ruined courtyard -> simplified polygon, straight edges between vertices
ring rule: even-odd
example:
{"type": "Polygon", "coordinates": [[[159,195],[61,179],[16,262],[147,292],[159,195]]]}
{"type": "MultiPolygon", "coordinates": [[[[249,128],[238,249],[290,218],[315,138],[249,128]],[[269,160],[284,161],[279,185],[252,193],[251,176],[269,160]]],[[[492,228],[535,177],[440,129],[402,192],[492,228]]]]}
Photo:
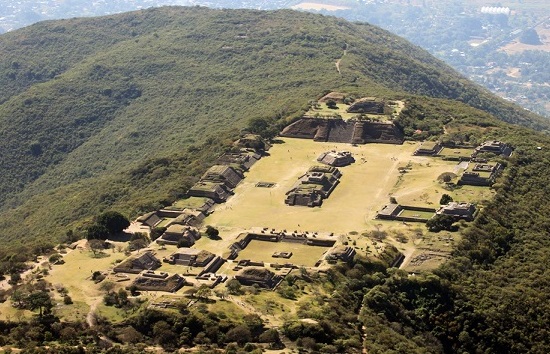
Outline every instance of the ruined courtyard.
{"type": "Polygon", "coordinates": [[[269,227],[279,229],[291,229],[332,232],[339,234],[366,228],[368,222],[373,219],[378,208],[389,200],[389,194],[397,182],[399,174],[398,167],[400,163],[406,163],[412,159],[423,159],[411,155],[418,144],[410,142],[400,145],[372,144],[357,146],[341,143],[315,142],[311,140],[287,138],[283,138],[269,150],[270,156],[263,158],[254,165],[245,178],[235,189],[235,195],[225,203],[216,206],[214,213],[205,219],[205,224],[214,225],[224,232],[248,229],[252,227],[269,227]],[[342,174],[339,185],[324,202],[322,206],[317,208],[299,207],[290,207],[284,204],[286,194],[308,167],[318,165],[317,158],[322,152],[332,149],[350,151],[356,160],[354,164],[340,168],[342,174]],[[255,185],[260,182],[270,182],[276,184],[270,188],[260,188],[255,185]]]}

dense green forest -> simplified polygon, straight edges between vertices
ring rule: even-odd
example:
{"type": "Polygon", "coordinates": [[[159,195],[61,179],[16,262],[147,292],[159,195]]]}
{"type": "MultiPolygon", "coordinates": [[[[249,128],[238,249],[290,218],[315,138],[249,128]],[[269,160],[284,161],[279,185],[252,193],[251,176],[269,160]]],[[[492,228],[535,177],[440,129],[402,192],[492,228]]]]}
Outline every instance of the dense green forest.
{"type": "MultiPolygon", "coordinates": [[[[281,332],[308,350],[326,352],[359,352],[364,343],[370,353],[453,352],[520,352],[543,353],[548,346],[548,233],[550,229],[545,203],[550,172],[549,123],[482,90],[418,48],[373,26],[349,23],[339,19],[289,11],[229,11],[174,7],[149,10],[101,18],[45,22],[0,36],[0,150],[0,233],[2,273],[16,273],[31,255],[44,252],[60,240],[79,236],[96,214],[115,209],[130,217],[164,206],[181,196],[245,129],[269,135],[307,109],[307,102],[333,90],[406,101],[406,107],[396,122],[410,139],[440,137],[446,129],[453,131],[444,138],[471,145],[487,139],[503,139],[516,148],[503,178],[494,187],[499,193],[470,227],[462,230],[464,237],[450,261],[434,272],[414,277],[381,263],[363,259],[340,266],[317,279],[305,276],[288,280],[283,289],[292,291],[308,281],[326,285],[327,295],[320,295],[315,304],[300,309],[302,317],[317,319],[318,325],[285,323],[281,332]],[[340,58],[339,73],[334,63],[340,58]]],[[[262,323],[235,323],[200,310],[191,314],[183,311],[167,316],[151,311],[141,312],[118,326],[102,322],[100,331],[127,344],[225,345],[239,329],[250,341],[277,340],[262,323]]],[[[81,324],[66,324],[41,315],[34,323],[1,322],[1,342],[31,347],[54,339],[70,348],[98,343],[100,335],[81,324]],[[21,334],[33,327],[44,329],[27,337],[21,334]]]]}

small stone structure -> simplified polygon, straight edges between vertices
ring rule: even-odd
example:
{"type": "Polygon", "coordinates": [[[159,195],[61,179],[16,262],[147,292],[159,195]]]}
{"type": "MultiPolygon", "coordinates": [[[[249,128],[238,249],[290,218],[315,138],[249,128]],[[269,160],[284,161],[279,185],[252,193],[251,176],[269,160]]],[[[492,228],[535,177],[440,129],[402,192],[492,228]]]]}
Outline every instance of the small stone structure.
{"type": "Polygon", "coordinates": [[[224,183],[219,182],[203,181],[202,180],[198,182],[187,192],[188,196],[203,197],[209,198],[213,200],[217,203],[222,203],[226,201],[233,193],[224,183]]]}
{"type": "Polygon", "coordinates": [[[505,143],[500,141],[493,140],[491,141],[486,141],[476,148],[472,156],[472,157],[476,157],[480,153],[492,153],[496,155],[500,155],[506,157],[511,156],[512,152],[512,148],[505,143]]]}
{"type": "Polygon", "coordinates": [[[242,285],[251,286],[256,284],[263,288],[272,289],[279,285],[283,278],[277,275],[273,272],[265,268],[261,267],[246,267],[241,270],[235,275],[235,279],[237,279],[242,285]]]}
{"type": "Polygon", "coordinates": [[[436,212],[436,210],[432,208],[422,207],[407,206],[396,204],[388,204],[383,207],[377,214],[376,218],[386,220],[395,220],[407,222],[425,222],[429,220],[436,212]],[[419,213],[429,213],[432,215],[428,218],[427,215],[421,216],[423,215],[419,213]],[[407,211],[416,211],[420,214],[411,214],[407,211]],[[409,215],[403,215],[404,213],[409,215]]]}
{"type": "Polygon", "coordinates": [[[292,257],[293,253],[291,252],[274,252],[272,255],[273,258],[283,258],[288,259],[292,257]]]}
{"type": "Polygon", "coordinates": [[[179,248],[177,251],[168,257],[164,258],[162,261],[171,264],[176,264],[185,266],[200,267],[205,267],[215,256],[214,254],[208,251],[190,248],[179,248]]]}
{"type": "Polygon", "coordinates": [[[134,287],[140,291],[154,291],[175,292],[185,285],[186,281],[184,278],[177,274],[170,275],[164,272],[155,273],[154,271],[142,271],[139,275],[132,283],[128,288],[134,287]]]}
{"type": "Polygon", "coordinates": [[[182,211],[182,213],[175,218],[169,225],[176,224],[183,225],[187,225],[191,226],[196,227],[200,226],[205,218],[205,214],[200,211],[192,209],[187,209],[187,208],[182,211]]]}
{"type": "Polygon", "coordinates": [[[200,232],[194,227],[189,226],[185,225],[175,224],[171,224],[166,230],[156,241],[158,244],[179,245],[183,243],[185,247],[191,247],[197,240],[201,238],[200,232]]]}
{"type": "Polygon", "coordinates": [[[356,254],[356,252],[354,248],[346,246],[336,246],[338,247],[334,247],[331,251],[329,251],[325,257],[326,260],[332,262],[339,260],[341,260],[345,262],[349,262],[352,261],[356,254]]]}
{"type": "Polygon", "coordinates": [[[500,174],[504,167],[499,163],[492,164],[488,163],[470,163],[468,167],[464,172],[457,184],[466,185],[487,186],[491,186],[495,181],[500,174]]]}
{"type": "Polygon", "coordinates": [[[276,184],[277,183],[271,182],[257,182],[255,186],[255,187],[264,188],[273,188],[276,184]]]}
{"type": "Polygon", "coordinates": [[[366,98],[357,101],[352,104],[347,110],[348,113],[373,114],[384,114],[385,102],[380,100],[377,100],[373,98],[366,98]]]}
{"type": "Polygon", "coordinates": [[[419,156],[435,156],[439,154],[443,148],[443,147],[440,142],[428,141],[424,142],[423,142],[419,148],[415,150],[413,154],[419,156]]]}
{"type": "Polygon", "coordinates": [[[285,202],[288,205],[298,205],[312,207],[322,206],[323,197],[319,190],[318,191],[319,187],[311,186],[309,187],[298,187],[292,190],[286,197],[285,202]]]}
{"type": "Polygon", "coordinates": [[[136,222],[140,223],[145,226],[152,228],[156,225],[162,221],[162,219],[155,210],[154,212],[150,212],[145,214],[141,216],[136,219],[136,222]]]}
{"type": "Polygon", "coordinates": [[[228,189],[232,189],[236,187],[241,180],[243,179],[243,175],[236,170],[230,166],[226,165],[215,165],[210,167],[201,178],[201,181],[206,181],[218,183],[223,183],[228,189]]]}
{"type": "Polygon", "coordinates": [[[346,151],[336,151],[332,150],[332,151],[322,153],[317,159],[318,162],[331,166],[336,167],[341,167],[349,165],[355,162],[355,160],[350,152],[346,151]]]}
{"type": "Polygon", "coordinates": [[[346,96],[344,93],[335,92],[331,92],[327,94],[320,99],[319,98],[319,102],[325,103],[331,100],[336,102],[339,103],[344,103],[344,98],[345,100],[346,96]]]}
{"type": "Polygon", "coordinates": [[[198,211],[202,212],[205,216],[210,214],[211,210],[215,204],[215,203],[212,199],[204,197],[190,197],[178,200],[175,204],[167,207],[161,210],[160,212],[165,211],[179,211],[183,212],[187,209],[189,210],[198,211]]]}
{"type": "Polygon", "coordinates": [[[446,205],[439,208],[436,213],[438,215],[449,215],[453,216],[456,220],[463,219],[468,221],[472,221],[475,216],[476,209],[475,204],[462,202],[463,203],[455,202],[451,202],[446,205]]]}
{"type": "Polygon", "coordinates": [[[323,200],[327,198],[337,185],[342,174],[337,168],[329,166],[314,166],[309,169],[307,173],[302,176],[291,190],[286,193],[287,196],[284,202],[288,205],[299,205],[312,207],[321,205],[323,200]]]}
{"type": "Polygon", "coordinates": [[[239,152],[226,153],[218,158],[218,164],[213,166],[208,169],[197,183],[187,191],[187,196],[192,197],[203,197],[212,199],[216,203],[223,203],[233,194],[233,190],[244,177],[243,173],[262,157],[257,151],[262,151],[268,147],[261,137],[249,134],[244,136],[236,142],[236,146],[240,148],[239,152]]]}
{"type": "Polygon", "coordinates": [[[260,160],[261,156],[260,154],[254,151],[249,151],[242,148],[240,152],[229,152],[224,154],[218,158],[217,163],[221,165],[237,166],[244,171],[248,171],[253,164],[260,160]]]}
{"type": "Polygon", "coordinates": [[[138,255],[131,256],[116,266],[113,270],[116,273],[128,273],[137,274],[145,270],[154,270],[160,267],[162,263],[150,252],[148,251],[138,255]]]}
{"type": "Polygon", "coordinates": [[[250,149],[255,152],[261,152],[259,151],[269,150],[270,146],[267,141],[264,140],[261,136],[254,134],[244,134],[241,138],[234,142],[234,147],[247,150],[250,149]]]}

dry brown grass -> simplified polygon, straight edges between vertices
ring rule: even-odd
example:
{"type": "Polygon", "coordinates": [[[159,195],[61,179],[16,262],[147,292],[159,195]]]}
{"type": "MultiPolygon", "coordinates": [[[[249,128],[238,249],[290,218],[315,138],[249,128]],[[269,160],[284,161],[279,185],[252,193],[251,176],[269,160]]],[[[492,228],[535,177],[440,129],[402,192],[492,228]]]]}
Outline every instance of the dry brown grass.
{"type": "Polygon", "coordinates": [[[413,158],[412,153],[419,144],[407,143],[400,145],[371,144],[359,146],[352,146],[348,144],[328,143],[321,143],[308,140],[285,138],[283,144],[277,144],[270,151],[270,156],[261,160],[251,169],[246,178],[235,190],[235,195],[224,204],[217,207],[214,213],[206,219],[205,223],[226,229],[243,230],[255,227],[268,227],[278,229],[331,232],[344,234],[352,230],[360,230],[365,228],[367,220],[373,219],[378,209],[388,202],[389,198],[388,194],[397,182],[399,174],[397,168],[400,163],[406,163],[413,158]],[[288,206],[284,204],[285,194],[308,168],[317,163],[316,158],[323,152],[332,149],[352,151],[356,159],[356,163],[341,169],[343,176],[339,184],[329,198],[325,200],[321,208],[312,208],[297,206],[288,206]],[[262,182],[275,182],[276,186],[272,188],[256,188],[255,183],[262,182]]]}

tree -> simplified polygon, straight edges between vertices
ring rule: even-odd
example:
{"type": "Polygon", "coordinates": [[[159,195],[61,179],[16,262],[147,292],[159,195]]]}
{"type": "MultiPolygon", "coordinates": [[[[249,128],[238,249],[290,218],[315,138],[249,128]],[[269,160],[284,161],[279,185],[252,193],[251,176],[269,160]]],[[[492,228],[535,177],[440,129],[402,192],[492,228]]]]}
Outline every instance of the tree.
{"type": "Polygon", "coordinates": [[[98,216],[97,221],[97,225],[103,225],[108,231],[109,235],[115,235],[121,232],[129,226],[131,225],[128,219],[120,213],[115,211],[108,211],[98,216]]]}
{"type": "Polygon", "coordinates": [[[150,235],[151,241],[155,241],[157,239],[166,231],[166,227],[155,227],[151,229],[151,231],[150,235]]]}
{"type": "Polygon", "coordinates": [[[454,218],[450,215],[442,214],[438,215],[436,215],[430,219],[426,222],[426,225],[430,231],[437,232],[441,231],[442,230],[446,230],[450,231],[452,230],[452,226],[454,222],[454,218]]]}
{"type": "Polygon", "coordinates": [[[139,250],[148,246],[149,243],[148,240],[141,238],[139,239],[135,239],[130,241],[130,245],[129,246],[130,250],[139,250]]]}
{"type": "Polygon", "coordinates": [[[48,293],[43,291],[34,291],[27,297],[27,301],[29,309],[33,311],[37,309],[39,310],[39,316],[42,317],[44,312],[48,314],[53,306],[51,299],[48,293]]]}
{"type": "Polygon", "coordinates": [[[106,240],[109,236],[109,232],[107,228],[103,225],[95,224],[87,228],[87,234],[86,238],[89,240],[106,240]]]}
{"type": "Polygon", "coordinates": [[[532,28],[525,30],[519,39],[521,43],[532,45],[538,45],[542,44],[542,43],[538,34],[536,30],[532,28]]]}
{"type": "Polygon", "coordinates": [[[453,201],[453,199],[450,195],[446,194],[443,194],[440,200],[440,205],[445,205],[453,201]]]}
{"type": "Polygon", "coordinates": [[[239,281],[235,279],[233,279],[229,281],[226,286],[230,294],[235,295],[237,295],[241,293],[241,289],[242,287],[239,281]]]}
{"type": "Polygon", "coordinates": [[[104,248],[104,240],[98,239],[91,239],[87,242],[90,249],[93,253],[94,257],[96,257],[103,252],[104,248]]]}
{"type": "Polygon", "coordinates": [[[328,100],[326,103],[327,107],[331,109],[337,109],[338,107],[336,101],[332,100],[328,100]]]}
{"type": "Polygon", "coordinates": [[[270,343],[272,346],[280,343],[280,337],[278,331],[275,329],[268,329],[259,336],[259,342],[264,343],[270,343]]]}
{"type": "Polygon", "coordinates": [[[213,239],[219,239],[219,230],[209,225],[206,226],[206,230],[205,232],[208,238],[213,239]]]}
{"type": "Polygon", "coordinates": [[[173,350],[176,342],[177,342],[177,335],[173,332],[172,328],[166,321],[160,320],[153,325],[153,337],[156,343],[161,345],[165,350],[173,350]]]}
{"type": "Polygon", "coordinates": [[[226,335],[226,342],[236,342],[241,346],[248,342],[252,341],[252,336],[250,331],[248,327],[245,325],[239,325],[229,330],[226,335]]]}
{"type": "Polygon", "coordinates": [[[67,305],[73,304],[72,298],[68,295],[65,295],[63,299],[64,304],[67,305]]]}
{"type": "Polygon", "coordinates": [[[204,285],[201,285],[197,291],[196,290],[195,296],[200,299],[206,299],[211,296],[212,292],[212,291],[208,286],[203,284],[204,285]]]}

